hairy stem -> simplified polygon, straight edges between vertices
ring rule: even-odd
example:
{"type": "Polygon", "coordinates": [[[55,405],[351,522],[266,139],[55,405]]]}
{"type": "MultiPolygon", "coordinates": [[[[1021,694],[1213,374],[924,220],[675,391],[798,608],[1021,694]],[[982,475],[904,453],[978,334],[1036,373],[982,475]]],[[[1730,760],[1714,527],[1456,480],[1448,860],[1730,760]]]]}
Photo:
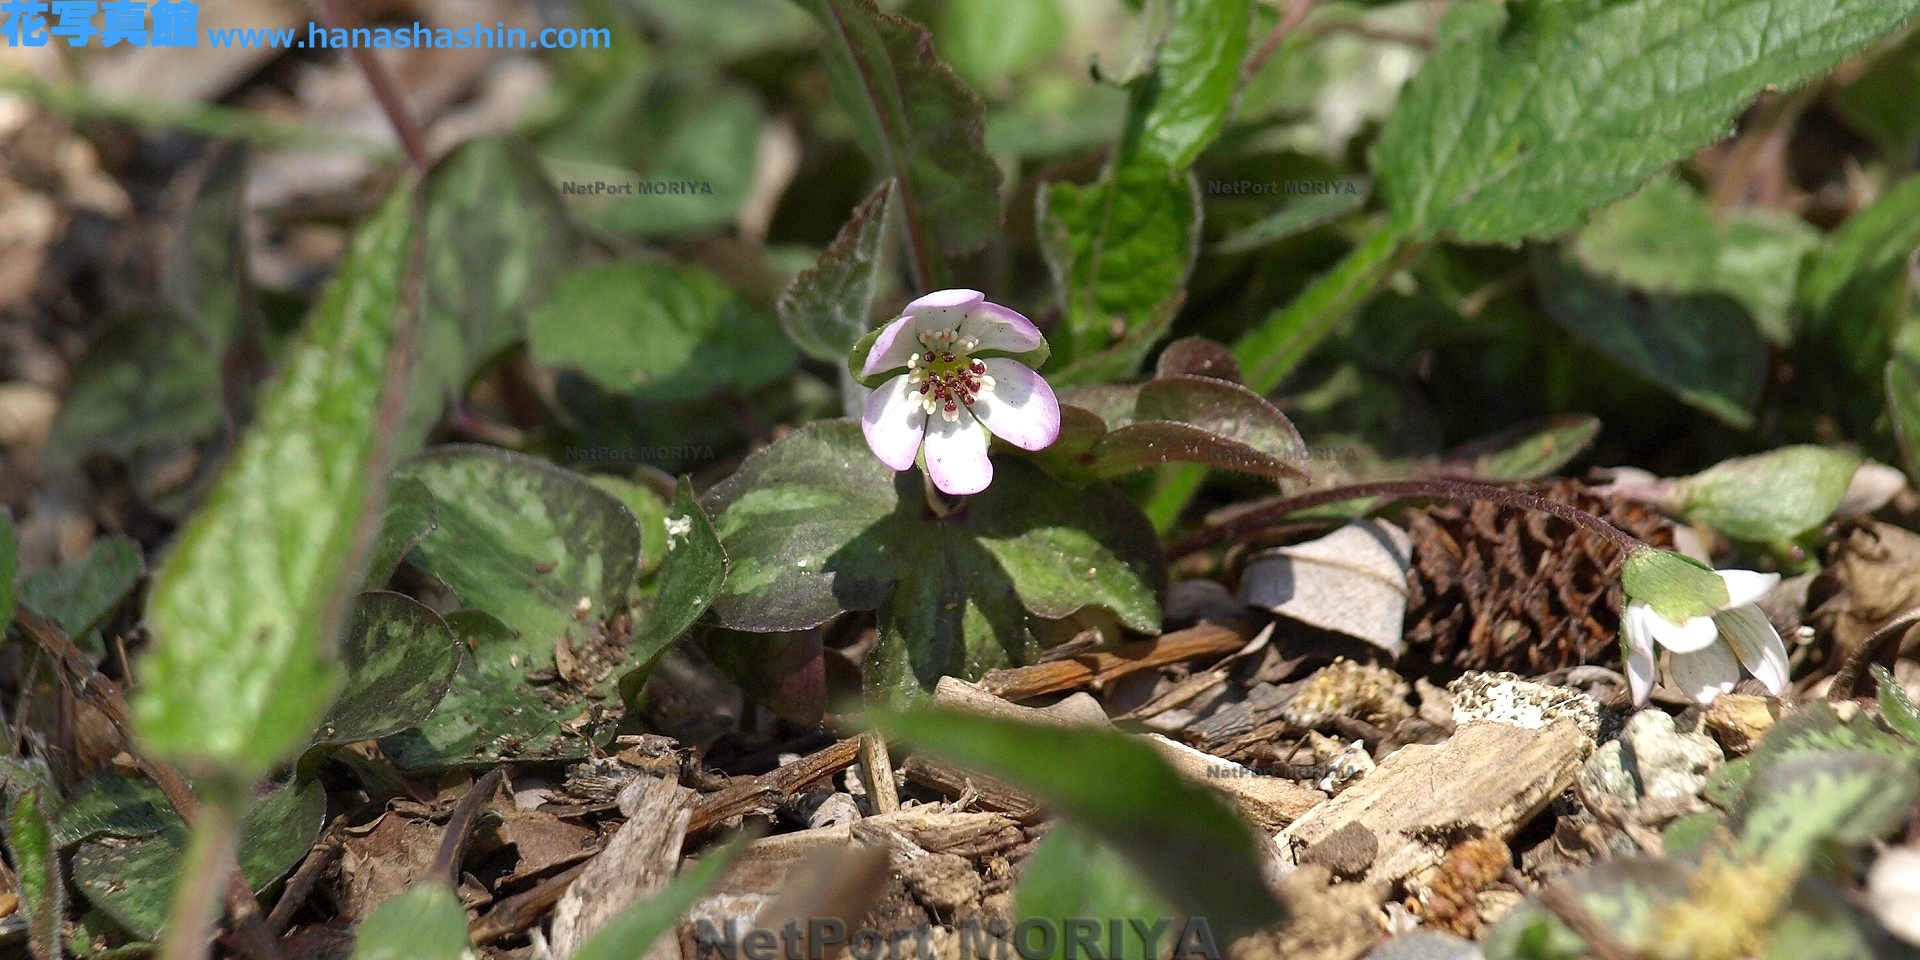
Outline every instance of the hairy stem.
{"type": "Polygon", "coordinates": [[[1428,478],[1358,484],[1302,494],[1237,516],[1228,522],[1202,531],[1175,544],[1167,551],[1170,557],[1182,556],[1208,546],[1247,528],[1263,525],[1299,511],[1335,503],[1378,497],[1393,499],[1424,498],[1489,502],[1552,515],[1597,533],[1628,555],[1652,546],[1612,525],[1609,521],[1581,509],[1531,493],[1481,482],[1428,478]]]}
{"type": "Polygon", "coordinates": [[[200,804],[164,937],[161,960],[200,960],[205,957],[228,884],[236,850],[238,809],[229,799],[200,804]]]}

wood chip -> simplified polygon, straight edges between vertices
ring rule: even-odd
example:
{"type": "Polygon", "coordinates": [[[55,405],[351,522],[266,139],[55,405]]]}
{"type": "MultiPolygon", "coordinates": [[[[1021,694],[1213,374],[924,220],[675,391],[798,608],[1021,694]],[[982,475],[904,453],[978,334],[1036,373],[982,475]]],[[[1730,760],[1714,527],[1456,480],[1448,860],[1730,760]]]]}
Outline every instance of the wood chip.
{"type": "Polygon", "coordinates": [[[1113,651],[1086,654],[1069,660],[1046,662],[1018,668],[989,671],[979,683],[982,690],[1014,702],[1052,693],[1099,686],[1129,674],[1202,657],[1230,654],[1242,648],[1254,634],[1204,622],[1193,627],[1165,634],[1152,640],[1125,645],[1113,651]]]}
{"type": "Polygon", "coordinates": [[[1002,814],[987,812],[945,812],[932,807],[915,807],[866,818],[857,822],[770,836],[751,842],[742,857],[749,860],[789,860],[808,856],[822,849],[849,844],[855,840],[855,826],[861,827],[861,836],[877,836],[886,831],[897,831],[927,852],[965,855],[981,853],[999,846],[1018,842],[1019,829],[1015,819],[1002,814]]]}
{"type": "Polygon", "coordinates": [[[1476,834],[1506,839],[1570,787],[1593,744],[1573,722],[1562,720],[1536,731],[1501,723],[1474,723],[1463,727],[1450,739],[1438,745],[1409,745],[1388,756],[1373,773],[1292,824],[1278,838],[1296,855],[1354,823],[1368,830],[1378,842],[1378,853],[1365,878],[1371,882],[1395,882],[1439,862],[1451,843],[1476,834]]]}
{"type": "MultiPolygon", "coordinates": [[[[632,815],[559,899],[553,917],[551,939],[552,955],[560,960],[570,957],[597,930],[627,908],[661,889],[675,874],[693,805],[693,791],[680,787],[676,781],[662,778],[633,782],[623,792],[624,807],[632,807],[632,815]]],[[[645,955],[650,960],[674,960],[679,945],[664,939],[645,955]]]]}

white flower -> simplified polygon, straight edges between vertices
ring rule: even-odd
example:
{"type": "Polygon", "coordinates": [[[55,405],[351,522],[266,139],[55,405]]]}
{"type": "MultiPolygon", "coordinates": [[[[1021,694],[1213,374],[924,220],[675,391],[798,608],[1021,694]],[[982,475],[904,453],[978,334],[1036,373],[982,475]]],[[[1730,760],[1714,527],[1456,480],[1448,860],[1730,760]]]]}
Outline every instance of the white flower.
{"type": "Polygon", "coordinates": [[[1706,614],[1675,622],[1659,614],[1648,602],[1630,597],[1622,616],[1628,676],[1636,705],[1646,704],[1654,682],[1655,644],[1669,650],[1668,673],[1672,682],[1696,702],[1704,704],[1732,689],[1740,677],[1742,665],[1775,695],[1784,694],[1789,681],[1787,654],[1781,637],[1755,603],[1781,580],[1778,574],[1741,570],[1713,571],[1725,585],[1727,600],[1706,614]]]}
{"type": "Polygon", "coordinates": [[[951,496],[978,493],[991,483],[993,469],[987,453],[989,432],[1025,450],[1041,450],[1056,441],[1061,426],[1057,397],[1042,377],[1019,361],[1002,356],[975,358],[974,353],[1023,353],[1038,348],[1043,340],[1037,328],[1017,311],[985,301],[982,292],[962,288],[933,292],[914,301],[876,337],[860,373],[865,378],[896,369],[903,371],[877,388],[865,403],[861,426],[874,455],[897,472],[910,468],[924,447],[926,469],[935,487],[951,496]]]}
{"type": "Polygon", "coordinates": [[[690,537],[692,526],[692,516],[683,515],[665,518],[666,549],[670,551],[677,545],[678,541],[690,537]]]}

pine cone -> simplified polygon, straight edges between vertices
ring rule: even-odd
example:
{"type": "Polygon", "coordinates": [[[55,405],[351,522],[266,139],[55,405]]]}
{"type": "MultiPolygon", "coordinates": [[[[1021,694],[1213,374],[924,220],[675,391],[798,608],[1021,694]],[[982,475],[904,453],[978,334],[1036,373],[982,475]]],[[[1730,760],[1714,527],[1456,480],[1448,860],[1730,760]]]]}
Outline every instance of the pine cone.
{"type": "MultiPolygon", "coordinates": [[[[1507,671],[1530,676],[1577,664],[1619,665],[1620,551],[1595,533],[1549,515],[1481,502],[1436,504],[1407,510],[1401,520],[1414,539],[1406,638],[1409,659],[1443,669],[1507,671]]],[[[1611,502],[1591,492],[1579,481],[1564,478],[1519,488],[1596,513],[1623,530],[1659,547],[1673,546],[1673,523],[1642,504],[1611,502]]]]}

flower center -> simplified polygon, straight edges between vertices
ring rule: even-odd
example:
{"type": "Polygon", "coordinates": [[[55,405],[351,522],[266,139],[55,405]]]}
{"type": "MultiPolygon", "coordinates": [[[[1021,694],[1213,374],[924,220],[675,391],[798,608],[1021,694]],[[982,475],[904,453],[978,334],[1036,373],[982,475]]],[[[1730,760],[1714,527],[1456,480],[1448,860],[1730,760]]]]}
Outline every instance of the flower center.
{"type": "Polygon", "coordinates": [[[960,339],[957,330],[921,332],[919,337],[923,350],[909,358],[909,381],[926,413],[932,416],[937,410],[948,423],[957,420],[961,407],[972,407],[980,395],[991,391],[996,381],[986,374],[985,364],[969,355],[979,344],[974,339],[960,339]]]}

